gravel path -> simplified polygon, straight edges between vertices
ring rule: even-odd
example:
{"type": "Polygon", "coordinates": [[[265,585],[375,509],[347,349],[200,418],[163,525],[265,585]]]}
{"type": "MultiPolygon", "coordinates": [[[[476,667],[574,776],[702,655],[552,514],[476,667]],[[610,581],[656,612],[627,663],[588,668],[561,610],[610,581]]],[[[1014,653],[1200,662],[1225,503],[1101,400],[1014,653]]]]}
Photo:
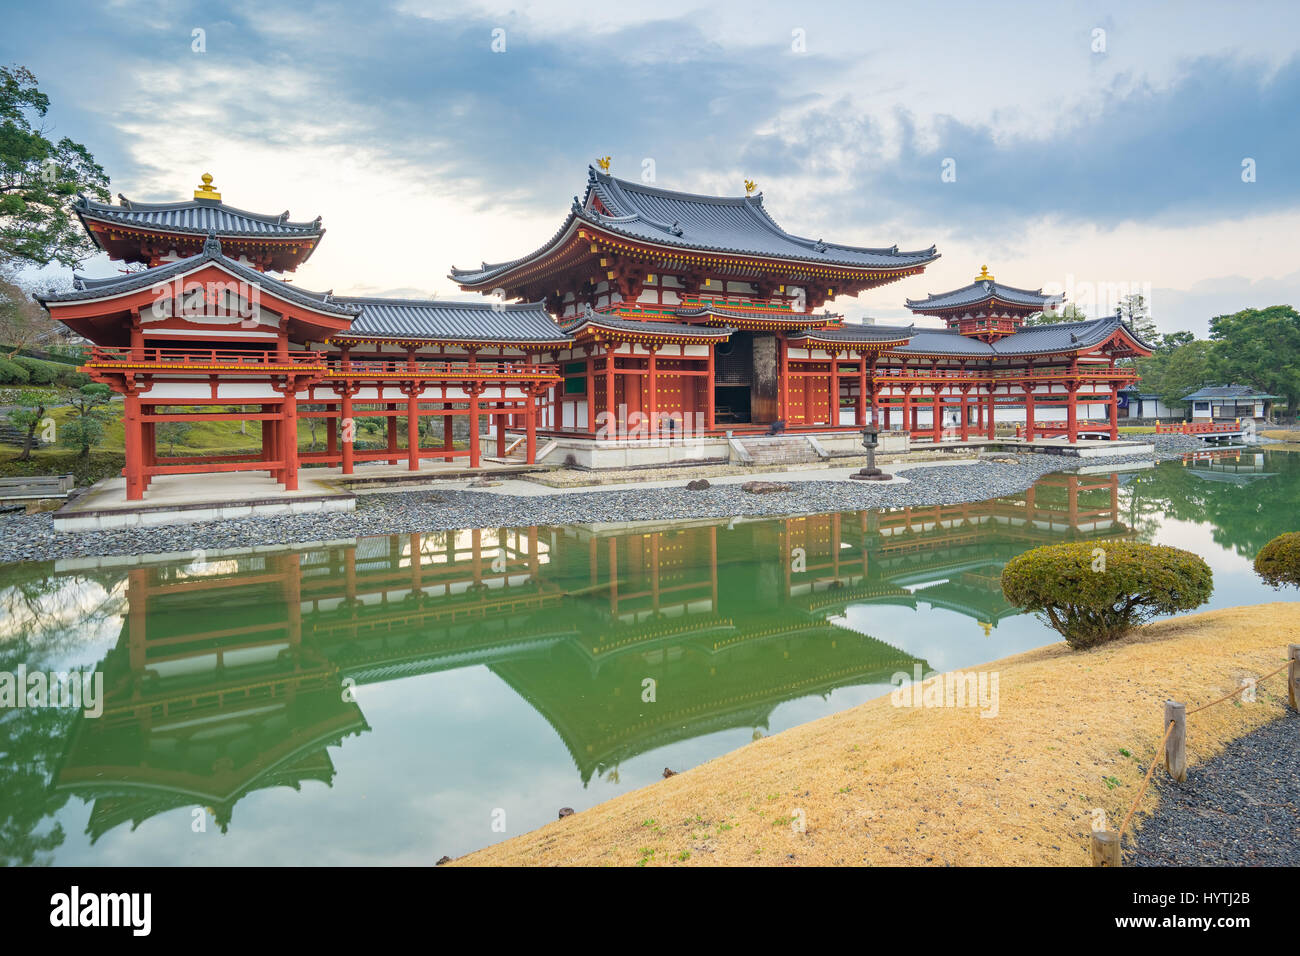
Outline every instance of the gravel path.
{"type": "MultiPolygon", "coordinates": [[[[906,483],[878,485],[848,481],[791,482],[790,492],[763,494],[744,493],[738,485],[720,485],[701,491],[687,491],[681,486],[608,492],[586,491],[530,497],[517,497],[458,490],[425,490],[357,495],[356,511],[275,516],[92,532],[54,532],[50,514],[0,515],[0,562],[100,556],[167,553],[289,544],[357,536],[490,527],[510,527],[598,522],[663,521],[726,517],[760,517],[979,501],[1022,492],[1045,474],[1091,465],[1152,461],[1151,456],[1082,460],[1063,456],[1031,453],[1015,455],[1016,465],[989,461],[913,468],[905,471],[906,483]]],[[[1157,443],[1157,458],[1173,458],[1201,447],[1198,440],[1175,436],[1157,443]]]]}
{"type": "Polygon", "coordinates": [[[1139,830],[1132,858],[1126,865],[1140,866],[1235,865],[1300,867],[1300,715],[1290,712],[1233,742],[1219,755],[1205,763],[1189,767],[1187,781],[1181,785],[1168,781],[1161,786],[1160,801],[1153,817],[1139,830]]]}

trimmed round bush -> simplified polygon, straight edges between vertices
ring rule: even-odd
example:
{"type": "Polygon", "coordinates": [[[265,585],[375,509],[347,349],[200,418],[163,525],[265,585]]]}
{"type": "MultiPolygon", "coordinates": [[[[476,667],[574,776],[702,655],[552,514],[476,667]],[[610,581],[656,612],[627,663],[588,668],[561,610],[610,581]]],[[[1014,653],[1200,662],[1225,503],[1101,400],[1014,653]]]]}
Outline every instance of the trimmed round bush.
{"type": "Polygon", "coordinates": [[[29,378],[27,370],[15,362],[0,356],[0,384],[21,385],[28,385],[29,378]]]}
{"type": "Polygon", "coordinates": [[[16,356],[12,361],[26,371],[28,375],[28,383],[32,385],[46,385],[53,384],[61,370],[52,363],[38,360],[23,356],[16,356]]]}
{"type": "Polygon", "coordinates": [[[1259,552],[1254,561],[1254,569],[1266,583],[1275,588],[1280,588],[1286,585],[1300,587],[1300,532],[1289,532],[1278,536],[1267,543],[1259,552]]]}
{"type": "Polygon", "coordinates": [[[1105,541],[1052,545],[1031,550],[1009,561],[1001,576],[1002,591],[1011,604],[1038,613],[1045,622],[1058,631],[1072,648],[1083,649],[1115,639],[1157,615],[1194,609],[1208,600],[1213,588],[1212,571],[1200,556],[1176,548],[1124,541],[1105,541]]]}

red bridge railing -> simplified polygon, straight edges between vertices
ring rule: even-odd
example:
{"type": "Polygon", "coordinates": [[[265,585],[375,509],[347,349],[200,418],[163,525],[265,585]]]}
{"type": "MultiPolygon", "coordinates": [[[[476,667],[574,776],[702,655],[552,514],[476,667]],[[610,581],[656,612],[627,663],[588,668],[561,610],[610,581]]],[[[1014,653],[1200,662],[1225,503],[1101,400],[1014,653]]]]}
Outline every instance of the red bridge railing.
{"type": "Polygon", "coordinates": [[[1166,423],[1156,422],[1156,434],[1181,434],[1188,435],[1234,433],[1242,431],[1242,427],[1239,419],[1233,422],[1204,422],[1196,423],[1192,422],[1166,423]]]}

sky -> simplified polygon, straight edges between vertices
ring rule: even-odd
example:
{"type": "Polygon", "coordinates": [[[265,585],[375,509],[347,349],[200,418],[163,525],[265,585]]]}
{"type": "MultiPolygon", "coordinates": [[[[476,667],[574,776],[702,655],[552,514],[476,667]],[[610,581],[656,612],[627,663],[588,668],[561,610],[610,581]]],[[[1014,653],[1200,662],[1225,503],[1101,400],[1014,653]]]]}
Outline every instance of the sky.
{"type": "MultiPolygon", "coordinates": [[[[935,244],[943,256],[923,274],[829,304],[852,320],[907,321],[903,300],[967,285],[983,265],[1010,286],[1061,292],[1091,315],[1111,312],[1121,294],[1145,293],[1159,330],[1204,334],[1213,315],[1300,300],[1300,267],[1293,238],[1300,232],[1300,3],[954,3],[579,2],[199,3],[124,0],[5,2],[0,62],[28,66],[50,98],[49,131],[85,144],[109,173],[112,193],[152,202],[189,198],[204,171],[232,206],[308,220],[322,215],[327,235],[293,282],[339,294],[471,298],[446,277],[449,269],[517,258],[547,242],[585,186],[587,165],[608,154],[614,175],[687,191],[741,196],[745,178],[756,181],[771,215],[791,233],[848,244],[919,249],[935,244]]],[[[120,266],[100,256],[83,267],[89,275],[110,275],[120,266]]],[[[34,281],[67,278],[66,270],[44,270],[34,281]]]]}

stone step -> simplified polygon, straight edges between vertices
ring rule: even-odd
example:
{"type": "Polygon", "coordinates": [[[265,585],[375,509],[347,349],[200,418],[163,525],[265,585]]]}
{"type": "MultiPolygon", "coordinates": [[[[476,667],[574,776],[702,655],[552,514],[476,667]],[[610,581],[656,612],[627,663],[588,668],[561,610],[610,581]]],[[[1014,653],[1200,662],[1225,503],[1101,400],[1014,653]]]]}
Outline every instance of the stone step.
{"type": "Polygon", "coordinates": [[[819,457],[811,444],[806,438],[798,436],[775,436],[771,437],[756,437],[740,439],[739,442],[751,459],[753,464],[769,465],[787,463],[793,464],[815,462],[819,457]]]}

